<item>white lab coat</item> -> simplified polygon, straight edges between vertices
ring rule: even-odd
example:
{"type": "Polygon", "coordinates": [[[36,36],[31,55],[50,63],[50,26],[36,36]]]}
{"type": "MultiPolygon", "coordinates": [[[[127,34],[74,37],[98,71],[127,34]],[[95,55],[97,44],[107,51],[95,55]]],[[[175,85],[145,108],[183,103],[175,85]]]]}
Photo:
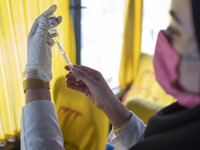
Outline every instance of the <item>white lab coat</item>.
{"type": "Polygon", "coordinates": [[[107,143],[111,145],[119,150],[125,150],[129,149],[133,146],[140,141],[144,139],[144,134],[146,127],[142,120],[140,120],[132,111],[132,116],[129,122],[128,123],[124,128],[119,134],[120,135],[116,136],[115,135],[113,131],[111,131],[107,139],[107,143]]]}
{"type": "MultiPolygon", "coordinates": [[[[64,145],[63,136],[60,129],[58,121],[54,104],[50,101],[46,100],[38,100],[29,103],[25,105],[22,109],[21,126],[21,150],[64,150],[64,145]]],[[[134,113],[133,114],[129,122],[124,128],[118,136],[115,136],[115,135],[112,130],[108,136],[107,143],[113,146],[119,150],[126,150],[131,147],[139,141],[143,139],[146,126],[134,113]]]]}
{"type": "Polygon", "coordinates": [[[21,127],[21,150],[64,150],[63,143],[63,138],[59,125],[54,105],[51,101],[45,100],[39,100],[28,103],[22,108],[21,127]]]}

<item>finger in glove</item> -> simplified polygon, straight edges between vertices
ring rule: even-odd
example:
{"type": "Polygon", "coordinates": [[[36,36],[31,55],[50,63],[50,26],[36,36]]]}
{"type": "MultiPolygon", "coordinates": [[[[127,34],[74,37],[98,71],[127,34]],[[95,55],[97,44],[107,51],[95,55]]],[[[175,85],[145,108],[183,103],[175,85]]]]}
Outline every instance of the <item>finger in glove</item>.
{"type": "Polygon", "coordinates": [[[55,4],[53,5],[40,16],[44,16],[47,17],[51,15],[57,10],[57,6],[55,4]]]}

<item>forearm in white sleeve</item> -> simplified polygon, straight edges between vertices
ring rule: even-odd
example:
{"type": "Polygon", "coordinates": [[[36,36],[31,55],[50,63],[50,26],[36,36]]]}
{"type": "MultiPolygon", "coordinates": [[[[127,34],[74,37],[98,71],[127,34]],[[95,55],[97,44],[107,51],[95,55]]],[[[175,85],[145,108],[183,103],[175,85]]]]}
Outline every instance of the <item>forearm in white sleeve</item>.
{"type": "Polygon", "coordinates": [[[128,123],[120,133],[116,136],[113,131],[111,131],[107,139],[107,143],[111,145],[119,150],[126,150],[130,148],[138,142],[142,140],[144,138],[144,134],[146,127],[146,126],[141,119],[139,119],[132,111],[132,116],[129,122],[128,123]]]}
{"type": "Polygon", "coordinates": [[[60,129],[58,121],[54,104],[50,101],[46,100],[36,100],[25,105],[22,110],[21,125],[21,150],[64,150],[63,143],[63,136],[60,129]]]}

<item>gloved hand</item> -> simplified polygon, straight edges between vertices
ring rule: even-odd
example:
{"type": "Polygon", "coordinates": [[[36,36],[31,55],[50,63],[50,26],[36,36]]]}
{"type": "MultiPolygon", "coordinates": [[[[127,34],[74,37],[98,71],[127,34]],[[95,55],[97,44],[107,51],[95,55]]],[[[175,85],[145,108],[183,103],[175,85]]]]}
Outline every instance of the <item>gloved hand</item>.
{"type": "MultiPolygon", "coordinates": [[[[102,110],[104,110],[106,106],[112,105],[114,100],[115,101],[118,100],[108,85],[101,73],[97,71],[87,67],[83,66],[74,65],[72,72],[68,73],[66,76],[67,80],[66,81],[66,86],[74,90],[84,93],[87,98],[98,108],[102,110]]],[[[66,70],[70,70],[68,66],[65,67],[66,70]]]]}
{"type": "MultiPolygon", "coordinates": [[[[56,5],[53,5],[46,11],[36,19],[30,31],[28,38],[27,49],[28,49],[27,54],[27,64],[25,69],[23,73],[23,77],[26,78],[31,78],[40,79],[44,81],[44,82],[48,82],[52,80],[52,74],[51,70],[52,66],[52,54],[51,49],[52,47],[55,43],[48,32],[50,28],[48,22],[47,17],[51,15],[56,11],[57,7],[56,5]]],[[[61,15],[55,19],[57,23],[57,25],[61,23],[62,19],[61,15]]]]}

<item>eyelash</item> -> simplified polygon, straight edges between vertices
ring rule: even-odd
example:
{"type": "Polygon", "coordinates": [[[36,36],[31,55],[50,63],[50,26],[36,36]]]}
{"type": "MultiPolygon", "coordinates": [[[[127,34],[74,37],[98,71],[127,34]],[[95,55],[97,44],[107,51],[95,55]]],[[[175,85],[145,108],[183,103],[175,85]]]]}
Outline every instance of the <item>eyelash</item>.
{"type": "Polygon", "coordinates": [[[180,32],[175,29],[171,27],[168,27],[167,29],[169,32],[171,36],[176,35],[176,36],[180,36],[182,34],[180,32]]]}

